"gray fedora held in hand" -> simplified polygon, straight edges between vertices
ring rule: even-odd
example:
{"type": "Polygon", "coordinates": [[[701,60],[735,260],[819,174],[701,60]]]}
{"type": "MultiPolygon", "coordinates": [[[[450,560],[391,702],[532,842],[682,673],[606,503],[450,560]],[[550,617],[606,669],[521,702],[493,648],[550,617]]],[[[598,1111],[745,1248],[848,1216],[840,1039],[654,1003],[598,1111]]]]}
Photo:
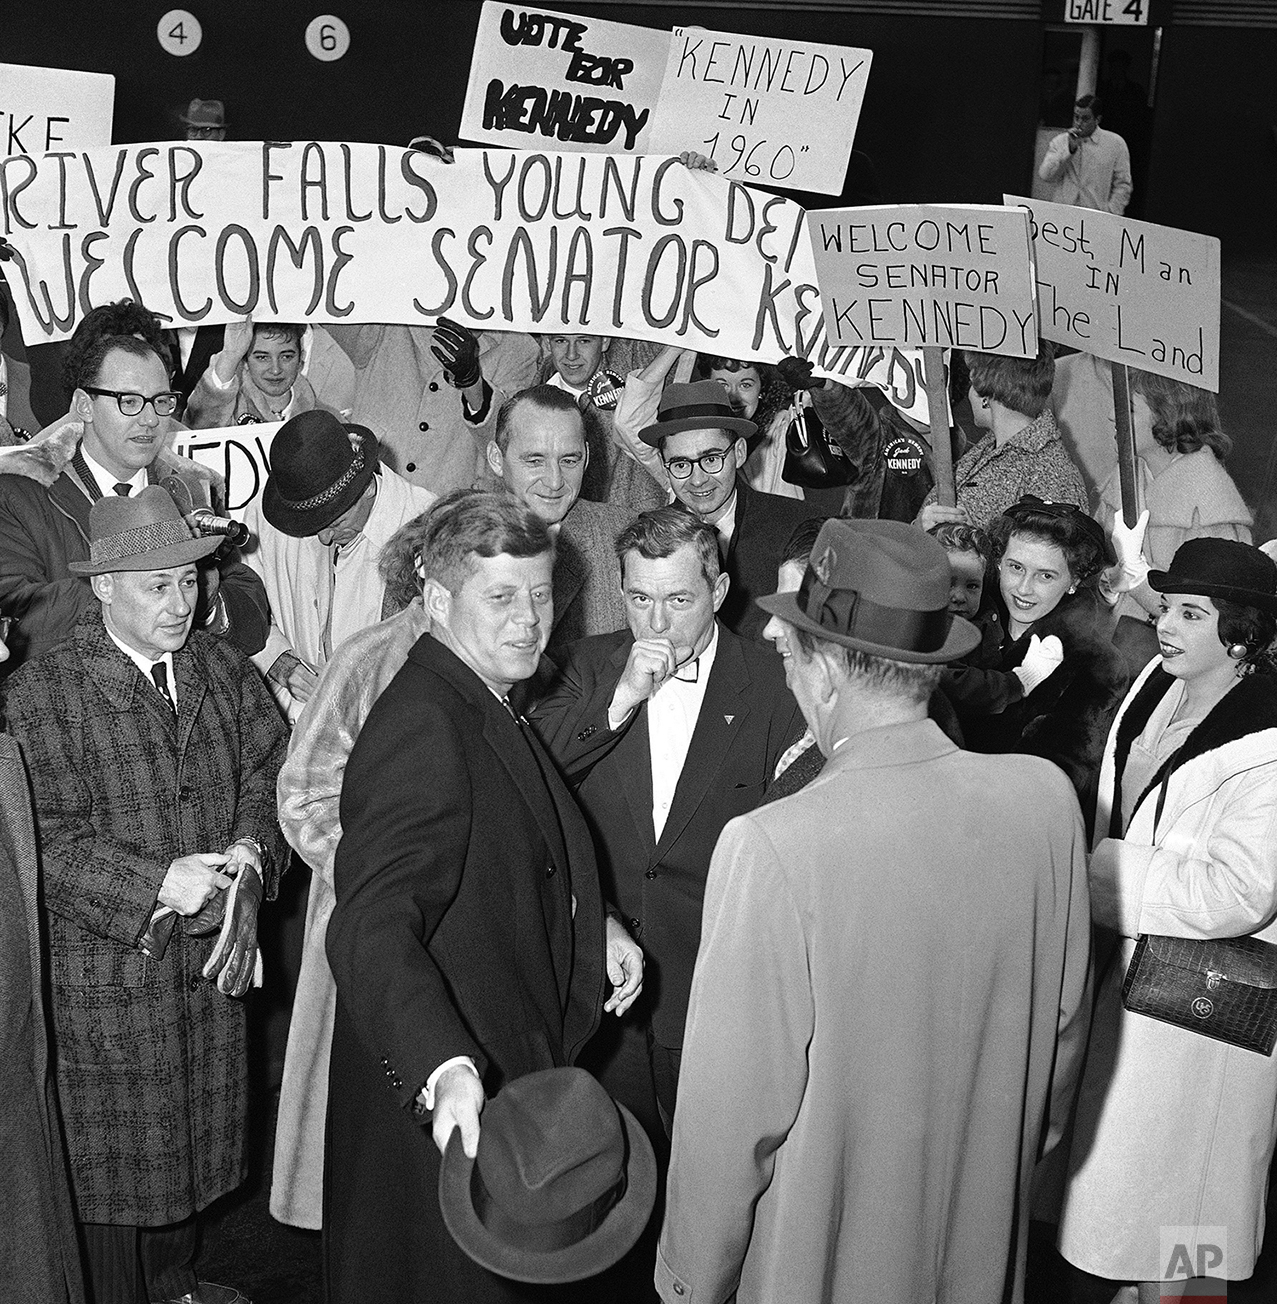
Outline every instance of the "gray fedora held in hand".
{"type": "Polygon", "coordinates": [[[511,1080],[484,1109],[476,1158],[466,1158],[458,1128],[452,1132],[440,1167],[439,1196],[444,1224],[464,1252],[487,1269],[517,1281],[548,1284],[582,1280],[611,1266],[633,1246],[648,1221],[656,1198],[657,1172],[652,1144],[633,1115],[584,1070],[569,1067],[544,1070],[511,1080]]]}
{"type": "Polygon", "coordinates": [[[915,526],[888,520],[833,519],[825,523],[816,540],[799,590],[759,598],[759,606],[801,630],[868,654],[902,662],[936,664],[952,661],[971,651],[981,640],[975,625],[949,613],[950,567],[945,548],[915,526]]]}
{"type": "Polygon", "coordinates": [[[170,494],[160,485],[149,485],[133,496],[105,496],[93,504],[90,513],[90,556],[88,561],[68,563],[68,569],[75,574],[86,576],[122,571],[149,571],[170,569],[188,565],[210,555],[220,546],[220,538],[196,538],[170,494]]]}

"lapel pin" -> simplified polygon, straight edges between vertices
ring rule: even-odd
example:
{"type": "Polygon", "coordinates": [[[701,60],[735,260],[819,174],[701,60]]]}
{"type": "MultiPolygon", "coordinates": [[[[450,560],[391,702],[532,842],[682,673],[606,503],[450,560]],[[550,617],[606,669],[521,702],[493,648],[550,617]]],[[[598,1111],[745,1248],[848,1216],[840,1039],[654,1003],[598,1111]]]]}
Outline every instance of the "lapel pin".
{"type": "Polygon", "coordinates": [[[725,714],[723,718],[729,726],[733,721],[736,716],[729,714],[725,714]]]}

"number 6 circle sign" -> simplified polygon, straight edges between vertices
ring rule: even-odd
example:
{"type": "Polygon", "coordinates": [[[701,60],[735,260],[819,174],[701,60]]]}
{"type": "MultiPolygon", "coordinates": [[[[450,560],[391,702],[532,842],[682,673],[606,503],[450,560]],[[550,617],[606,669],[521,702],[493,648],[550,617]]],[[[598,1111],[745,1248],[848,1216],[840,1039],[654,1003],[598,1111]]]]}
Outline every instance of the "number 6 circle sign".
{"type": "Polygon", "coordinates": [[[325,62],[338,60],[346,54],[350,45],[350,32],[344,21],[334,15],[320,15],[312,20],[306,28],[305,43],[310,54],[317,59],[325,62]]]}

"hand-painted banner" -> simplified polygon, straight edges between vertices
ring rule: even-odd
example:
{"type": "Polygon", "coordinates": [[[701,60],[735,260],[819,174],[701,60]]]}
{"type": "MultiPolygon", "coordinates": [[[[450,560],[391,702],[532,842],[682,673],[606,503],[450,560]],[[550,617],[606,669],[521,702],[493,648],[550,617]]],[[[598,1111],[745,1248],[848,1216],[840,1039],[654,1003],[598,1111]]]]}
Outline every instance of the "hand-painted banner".
{"type": "Polygon", "coordinates": [[[261,497],[270,470],[269,455],[272,442],[283,422],[257,423],[221,428],[192,430],[180,429],[173,435],[172,446],[174,452],[197,462],[223,476],[226,483],[228,515],[243,521],[246,507],[261,497]]]}
{"type": "Polygon", "coordinates": [[[833,195],[841,194],[872,60],[871,50],[791,40],[734,35],[697,28],[674,28],[665,75],[651,127],[649,149],[655,153],[678,153],[690,149],[710,155],[728,179],[833,195]]]}
{"type": "Polygon", "coordinates": [[[27,344],[66,339],[90,307],[129,296],[177,327],[236,320],[428,324],[445,314],[478,329],[593,332],[653,340],[742,359],[773,362],[790,353],[812,358],[822,375],[874,384],[890,370],[889,392],[899,407],[916,415],[922,387],[904,353],[866,339],[863,348],[840,346],[826,332],[803,208],[793,202],[660,157],[464,149],[451,166],[420,152],[390,146],[310,142],[143,144],[0,163],[0,231],[15,251],[5,268],[27,344]]]}
{"type": "Polygon", "coordinates": [[[52,150],[87,149],[111,143],[115,78],[108,74],[0,63],[0,155],[39,155],[52,150]]]}
{"type": "Polygon", "coordinates": [[[912,205],[821,210],[807,214],[822,301],[834,340],[847,345],[960,348],[1021,357],[1035,356],[1038,346],[1028,222],[1019,210],[988,206],[947,207],[912,205]]]}
{"type": "Polygon", "coordinates": [[[1137,221],[1099,211],[1007,195],[1006,204],[1021,206],[1031,214],[1042,336],[1105,359],[1164,375],[1218,393],[1220,314],[1220,241],[1214,237],[1137,221]]]}
{"type": "Polygon", "coordinates": [[[588,17],[484,0],[475,41],[460,134],[465,140],[523,148],[534,147],[543,140],[547,147],[628,154],[648,152],[648,125],[660,92],[670,40],[669,32],[588,17]]]}

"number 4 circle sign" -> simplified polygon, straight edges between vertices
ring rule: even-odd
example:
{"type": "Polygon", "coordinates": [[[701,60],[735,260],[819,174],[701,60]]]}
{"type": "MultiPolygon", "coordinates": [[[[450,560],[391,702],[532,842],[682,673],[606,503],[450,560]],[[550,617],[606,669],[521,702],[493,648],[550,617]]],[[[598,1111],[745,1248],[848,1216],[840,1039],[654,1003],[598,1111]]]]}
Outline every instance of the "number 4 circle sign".
{"type": "Polygon", "coordinates": [[[313,19],[306,28],[305,43],[310,54],[317,59],[323,61],[334,61],[343,57],[350,48],[350,32],[344,21],[334,15],[322,15],[313,19]]]}
{"type": "Polygon", "coordinates": [[[200,22],[191,12],[183,9],[172,9],[164,14],[157,25],[157,39],[164,51],[176,57],[183,57],[194,53],[200,46],[202,39],[202,30],[200,22]]]}

